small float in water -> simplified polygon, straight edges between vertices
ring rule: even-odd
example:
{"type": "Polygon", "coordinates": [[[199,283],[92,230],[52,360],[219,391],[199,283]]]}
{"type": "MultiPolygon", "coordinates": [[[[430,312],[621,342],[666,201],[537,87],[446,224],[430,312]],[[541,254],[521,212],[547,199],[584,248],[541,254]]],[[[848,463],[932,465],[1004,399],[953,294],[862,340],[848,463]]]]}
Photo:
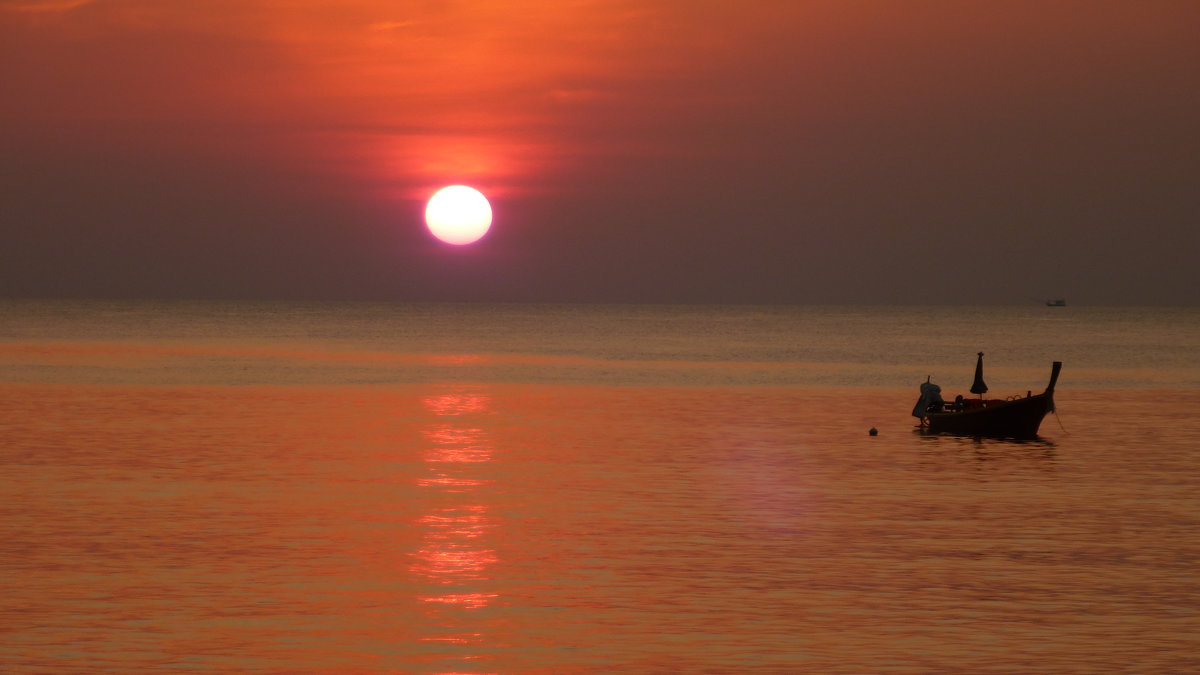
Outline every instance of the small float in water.
{"type": "Polygon", "coordinates": [[[920,419],[921,429],[927,433],[1002,438],[1029,439],[1036,438],[1039,426],[1046,414],[1055,410],[1053,395],[1062,364],[1058,361],[1053,362],[1049,383],[1041,394],[1026,393],[1024,397],[1016,396],[1005,399],[984,399],[983,395],[988,389],[983,380],[982,363],[983,353],[979,352],[977,361],[975,379],[970,392],[979,398],[956,397],[952,403],[942,399],[940,387],[928,380],[921,385],[921,396],[911,414],[920,419]]]}

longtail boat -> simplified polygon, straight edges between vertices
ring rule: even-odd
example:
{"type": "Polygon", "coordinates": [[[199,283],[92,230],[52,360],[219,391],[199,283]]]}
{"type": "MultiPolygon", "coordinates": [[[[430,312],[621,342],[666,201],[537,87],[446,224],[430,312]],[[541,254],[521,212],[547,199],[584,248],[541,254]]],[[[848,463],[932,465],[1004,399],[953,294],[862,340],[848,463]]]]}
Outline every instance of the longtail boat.
{"type": "Polygon", "coordinates": [[[1055,410],[1053,394],[1062,365],[1061,361],[1053,361],[1049,383],[1042,393],[1034,394],[1030,391],[1023,396],[1015,396],[1004,399],[984,399],[987,388],[982,379],[982,351],[978,356],[975,380],[970,392],[979,395],[978,399],[958,395],[952,403],[942,399],[940,387],[928,380],[921,385],[921,396],[911,414],[919,419],[922,430],[928,433],[1001,438],[1029,439],[1036,438],[1039,427],[1046,414],[1055,410]]]}

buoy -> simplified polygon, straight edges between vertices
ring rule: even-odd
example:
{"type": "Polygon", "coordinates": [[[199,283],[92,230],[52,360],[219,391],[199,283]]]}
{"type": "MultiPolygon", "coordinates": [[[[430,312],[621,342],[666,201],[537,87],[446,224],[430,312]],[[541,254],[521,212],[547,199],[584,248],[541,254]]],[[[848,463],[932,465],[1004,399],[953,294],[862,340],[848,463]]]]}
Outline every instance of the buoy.
{"type": "Polygon", "coordinates": [[[869,431],[869,435],[872,436],[877,436],[878,432],[878,431],[875,427],[871,427],[869,431]]]}

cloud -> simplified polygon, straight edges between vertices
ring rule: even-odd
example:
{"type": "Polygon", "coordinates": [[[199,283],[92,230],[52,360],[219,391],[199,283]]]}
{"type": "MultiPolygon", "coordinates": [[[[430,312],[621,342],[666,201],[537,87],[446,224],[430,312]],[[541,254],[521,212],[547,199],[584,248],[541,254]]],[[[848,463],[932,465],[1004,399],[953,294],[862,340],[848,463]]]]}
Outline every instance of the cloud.
{"type": "Polygon", "coordinates": [[[69,11],[94,2],[94,0],[19,0],[0,5],[0,9],[11,11],[37,13],[62,12],[69,11]]]}
{"type": "Polygon", "coordinates": [[[370,24],[369,28],[374,31],[387,31],[412,27],[416,23],[412,21],[379,21],[370,24]]]}

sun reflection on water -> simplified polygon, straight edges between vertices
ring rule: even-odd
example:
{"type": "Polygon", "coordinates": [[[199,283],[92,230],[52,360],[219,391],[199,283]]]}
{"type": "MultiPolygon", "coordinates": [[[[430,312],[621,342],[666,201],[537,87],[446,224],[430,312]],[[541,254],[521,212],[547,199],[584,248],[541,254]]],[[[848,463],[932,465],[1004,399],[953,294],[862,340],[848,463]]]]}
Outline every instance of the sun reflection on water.
{"type": "Polygon", "coordinates": [[[479,628],[476,613],[491,604],[499,595],[485,587],[491,579],[489,571],[497,562],[496,550],[489,544],[489,534],[497,525],[479,491],[492,482],[486,477],[487,464],[494,460],[494,448],[486,430],[480,426],[477,418],[490,412],[491,398],[478,390],[463,388],[424,397],[421,401],[434,418],[421,432],[427,443],[422,458],[426,468],[425,475],[416,479],[416,485],[428,490],[428,506],[413,524],[421,534],[419,545],[412,555],[410,570],[421,582],[416,598],[426,614],[426,633],[420,640],[445,650],[439,657],[462,662],[476,661],[481,657],[476,652],[486,641],[486,636],[479,628]]]}
{"type": "Polygon", "coordinates": [[[437,583],[448,584],[485,579],[485,570],[497,561],[494,551],[483,546],[481,538],[490,525],[484,506],[475,505],[459,508],[453,508],[421,517],[417,522],[424,530],[423,547],[417,551],[417,562],[414,566],[414,571],[437,583]]]}
{"type": "Polygon", "coordinates": [[[492,450],[483,430],[478,428],[460,428],[450,424],[440,424],[423,431],[423,435],[433,444],[426,452],[425,461],[429,463],[462,463],[485,462],[492,460],[492,450]]]}

